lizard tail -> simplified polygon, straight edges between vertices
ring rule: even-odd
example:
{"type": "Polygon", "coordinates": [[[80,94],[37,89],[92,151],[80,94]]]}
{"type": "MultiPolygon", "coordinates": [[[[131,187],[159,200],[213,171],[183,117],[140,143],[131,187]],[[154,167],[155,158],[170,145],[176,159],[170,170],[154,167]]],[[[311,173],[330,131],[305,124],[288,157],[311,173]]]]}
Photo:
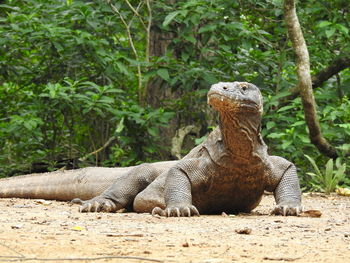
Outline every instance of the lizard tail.
{"type": "Polygon", "coordinates": [[[19,198],[28,198],[69,201],[75,198],[79,198],[83,200],[90,199],[100,194],[116,181],[119,177],[129,171],[133,167],[121,168],[113,168],[89,167],[75,170],[69,170],[27,175],[17,176],[8,178],[0,179],[0,198],[8,198],[12,197],[19,198]]]}

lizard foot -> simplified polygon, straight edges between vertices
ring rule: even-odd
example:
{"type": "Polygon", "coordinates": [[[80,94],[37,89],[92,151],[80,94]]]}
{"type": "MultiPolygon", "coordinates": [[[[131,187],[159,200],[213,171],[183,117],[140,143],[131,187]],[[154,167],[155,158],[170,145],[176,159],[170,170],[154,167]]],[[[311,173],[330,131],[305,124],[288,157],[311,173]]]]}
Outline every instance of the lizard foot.
{"type": "Polygon", "coordinates": [[[158,207],[156,207],[152,210],[152,214],[153,216],[156,215],[168,217],[183,217],[198,216],[200,215],[196,207],[192,205],[183,205],[179,206],[174,206],[165,208],[164,210],[158,207]]]}
{"type": "Polygon", "coordinates": [[[299,203],[289,202],[284,202],[274,206],[276,207],[272,210],[271,214],[277,215],[290,216],[299,216],[299,215],[303,210],[299,203]]]}
{"type": "Polygon", "coordinates": [[[117,206],[114,202],[108,199],[100,197],[96,197],[94,198],[86,201],[82,201],[82,200],[77,198],[72,200],[71,202],[74,203],[80,204],[79,212],[114,212],[120,209],[122,207],[117,206]]]}

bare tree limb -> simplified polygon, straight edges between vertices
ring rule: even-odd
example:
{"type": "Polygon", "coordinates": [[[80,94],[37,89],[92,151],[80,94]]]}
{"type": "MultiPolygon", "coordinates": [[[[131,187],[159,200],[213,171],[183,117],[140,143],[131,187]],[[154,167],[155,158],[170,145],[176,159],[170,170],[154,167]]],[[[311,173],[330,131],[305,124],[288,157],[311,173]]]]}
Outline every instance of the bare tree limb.
{"type": "Polygon", "coordinates": [[[133,17],[127,22],[118,8],[109,0],[105,0],[110,6],[113,12],[117,14],[125,28],[128,38],[131,49],[133,53],[138,64],[137,65],[138,89],[138,93],[139,101],[140,105],[144,105],[146,102],[148,84],[144,82],[142,75],[142,71],[140,63],[140,56],[135,46],[131,31],[131,26],[135,17],[139,20],[142,26],[145,31],[146,35],[145,40],[146,38],[145,62],[148,63],[150,60],[150,44],[152,19],[152,11],[150,2],[151,0],[141,0],[136,8],[133,6],[129,0],[124,0],[133,14],[133,17]],[[143,18],[139,11],[144,4],[146,5],[148,16],[147,21],[143,18]]]}
{"type": "Polygon", "coordinates": [[[117,139],[115,138],[117,137],[113,136],[112,137],[108,139],[108,140],[103,146],[92,152],[87,154],[84,156],[80,158],[79,157],[79,161],[83,162],[87,160],[86,159],[93,155],[94,155],[98,153],[106,148],[115,140],[117,139]]]}
{"type": "Polygon", "coordinates": [[[312,81],[310,73],[310,69],[309,54],[296,12],[294,0],[284,0],[284,13],[290,39],[296,54],[296,60],[298,80],[298,88],[304,109],[305,120],[309,129],[309,136],[311,141],[318,149],[323,154],[331,158],[335,158],[338,156],[336,151],[333,146],[329,144],[327,140],[323,137],[317,115],[316,108],[316,104],[312,88],[312,81]]]}
{"type": "Polygon", "coordinates": [[[322,85],[322,84],[333,76],[345,69],[349,67],[350,67],[350,54],[342,54],[335,58],[330,65],[326,68],[320,71],[314,76],[312,77],[313,87],[314,88],[316,88],[322,85]]]}
{"type": "Polygon", "coordinates": [[[110,6],[113,12],[117,14],[120,18],[125,28],[128,38],[130,46],[134,54],[136,60],[138,64],[137,65],[138,87],[139,98],[141,105],[143,101],[143,89],[141,66],[139,63],[139,55],[135,47],[131,32],[130,27],[126,21],[123,16],[118,9],[114,4],[112,4],[110,0],[106,0],[106,1],[110,6]]]}
{"type": "MultiPolygon", "coordinates": [[[[316,75],[312,76],[312,88],[314,89],[321,86],[323,83],[329,79],[343,70],[350,67],[350,53],[342,53],[331,62],[329,66],[319,71],[316,75]]],[[[291,100],[295,99],[298,95],[299,94],[298,87],[296,87],[291,90],[291,94],[285,98],[283,99],[287,100],[291,100]]]]}
{"type": "MultiPolygon", "coordinates": [[[[138,12],[138,10],[134,8],[128,0],[125,0],[125,1],[129,7],[135,15],[136,16],[137,16],[140,22],[144,28],[146,31],[147,29],[147,27],[144,22],[142,17],[138,12]]],[[[139,6],[141,6],[142,2],[141,1],[139,6]]]]}

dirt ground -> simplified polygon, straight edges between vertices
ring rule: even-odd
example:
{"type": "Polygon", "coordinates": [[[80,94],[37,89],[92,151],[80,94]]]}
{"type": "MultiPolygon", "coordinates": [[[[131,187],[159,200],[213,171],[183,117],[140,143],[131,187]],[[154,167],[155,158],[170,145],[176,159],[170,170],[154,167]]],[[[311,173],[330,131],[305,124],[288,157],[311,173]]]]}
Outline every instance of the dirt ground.
{"type": "Polygon", "coordinates": [[[323,212],[321,218],[269,216],[269,212],[274,204],[272,195],[264,196],[262,203],[251,214],[206,216],[187,218],[160,218],[145,214],[126,213],[112,214],[101,213],[79,214],[77,206],[70,206],[64,202],[12,199],[0,199],[0,261],[5,262],[27,261],[32,262],[173,262],[203,262],[207,263],[230,262],[350,262],[350,197],[311,195],[303,195],[303,205],[308,209],[317,209],[323,212]]]}

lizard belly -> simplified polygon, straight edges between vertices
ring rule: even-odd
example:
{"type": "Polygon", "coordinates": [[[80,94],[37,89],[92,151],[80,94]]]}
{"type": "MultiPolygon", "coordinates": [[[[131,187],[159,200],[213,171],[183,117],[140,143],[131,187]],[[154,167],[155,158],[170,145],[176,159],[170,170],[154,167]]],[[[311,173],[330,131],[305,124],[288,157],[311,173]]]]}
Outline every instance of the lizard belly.
{"type": "Polygon", "coordinates": [[[223,212],[230,213],[248,212],[255,208],[260,203],[264,190],[263,177],[262,173],[258,173],[242,174],[242,171],[229,170],[225,169],[225,170],[216,175],[212,180],[210,187],[205,191],[192,194],[193,203],[199,210],[203,214],[219,214],[223,212]]]}

